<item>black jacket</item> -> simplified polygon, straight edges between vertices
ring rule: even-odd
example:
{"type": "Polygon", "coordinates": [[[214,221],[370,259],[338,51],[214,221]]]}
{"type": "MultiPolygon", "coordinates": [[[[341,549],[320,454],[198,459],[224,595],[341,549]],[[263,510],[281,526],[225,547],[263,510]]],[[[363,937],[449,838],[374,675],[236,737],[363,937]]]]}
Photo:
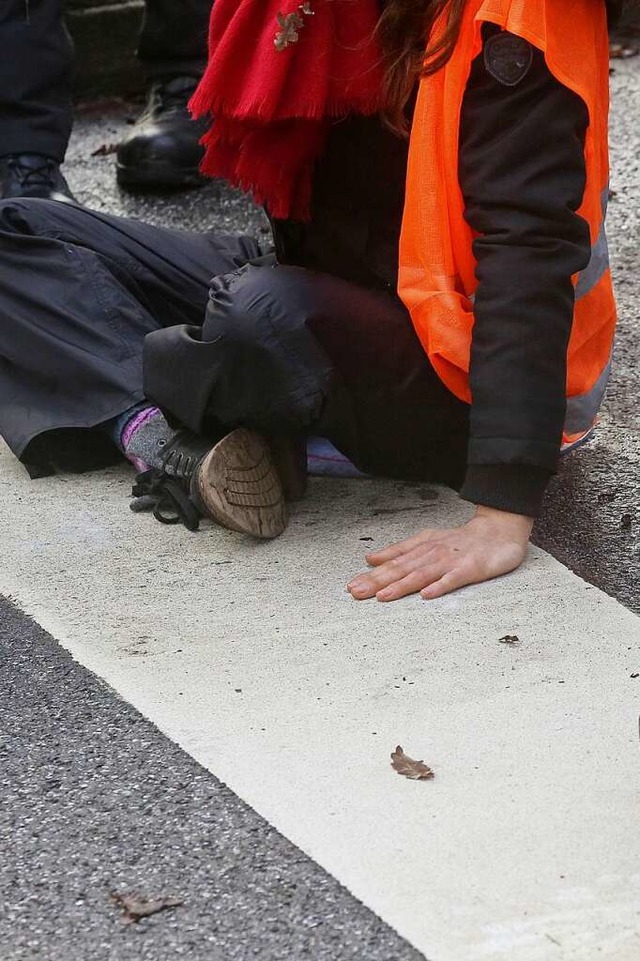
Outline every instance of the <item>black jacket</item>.
{"type": "MultiPolygon", "coordinates": [[[[551,75],[540,52],[532,48],[530,68],[513,84],[502,83],[491,64],[491,38],[498,30],[488,24],[484,32],[485,48],[473,64],[461,115],[459,175],[469,223],[479,236],[473,247],[479,265],[471,364],[472,404],[467,474],[461,495],[475,503],[535,516],[558,457],[565,411],[566,350],[573,319],[574,298],[571,276],[586,266],[590,251],[588,224],[575,213],[581,202],[585,181],[583,146],[588,119],[585,104],[551,75]]],[[[325,271],[365,285],[395,290],[408,144],[387,131],[377,119],[354,118],[336,125],[316,174],[312,223],[307,225],[279,223],[275,224],[277,255],[284,261],[325,271]]]]}

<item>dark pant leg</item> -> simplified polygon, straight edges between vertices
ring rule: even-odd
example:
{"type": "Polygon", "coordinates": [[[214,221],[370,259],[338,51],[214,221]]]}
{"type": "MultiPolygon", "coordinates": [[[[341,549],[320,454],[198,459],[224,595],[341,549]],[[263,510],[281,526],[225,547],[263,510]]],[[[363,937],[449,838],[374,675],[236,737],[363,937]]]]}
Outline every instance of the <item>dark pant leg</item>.
{"type": "Polygon", "coordinates": [[[73,47],[62,18],[62,0],[0,0],[0,156],[15,153],[40,153],[62,162],[67,147],[72,120],[73,47]]]}
{"type": "Polygon", "coordinates": [[[243,425],[273,434],[313,432],[328,438],[360,468],[372,474],[439,481],[458,486],[464,477],[468,428],[468,407],[456,399],[440,382],[420,345],[405,308],[396,297],[299,268],[279,266],[274,268],[250,265],[214,281],[203,328],[176,326],[150,334],[145,341],[144,378],[146,394],[194,430],[206,433],[243,425]]]}
{"type": "Polygon", "coordinates": [[[156,80],[179,75],[201,76],[207,61],[207,48],[208,26],[212,0],[146,0],[138,53],[150,78],[156,80]]]}
{"type": "MultiPolygon", "coordinates": [[[[0,202],[0,433],[15,453],[29,463],[39,460],[34,439],[51,432],[95,426],[123,412],[132,404],[142,399],[142,346],[145,335],[163,325],[202,323],[211,274],[232,270],[258,253],[256,244],[248,238],[209,236],[164,230],[77,207],[38,199],[0,202]]],[[[49,447],[56,439],[49,437],[39,442],[49,447]]]]}

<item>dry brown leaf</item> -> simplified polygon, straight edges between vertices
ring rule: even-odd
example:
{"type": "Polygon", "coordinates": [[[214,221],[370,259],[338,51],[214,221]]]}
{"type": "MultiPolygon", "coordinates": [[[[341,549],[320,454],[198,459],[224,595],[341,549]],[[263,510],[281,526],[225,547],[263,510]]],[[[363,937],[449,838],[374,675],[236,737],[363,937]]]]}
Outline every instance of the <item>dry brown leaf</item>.
{"type": "Polygon", "coordinates": [[[421,760],[415,760],[406,755],[399,744],[391,755],[391,766],[397,773],[410,779],[419,780],[425,780],[434,778],[434,772],[421,760]]]}
{"type": "Polygon", "coordinates": [[[182,905],[184,901],[173,897],[163,897],[149,900],[142,898],[135,893],[123,894],[114,891],[109,895],[115,904],[122,909],[122,920],[124,924],[136,923],[143,918],[150,916],[164,910],[182,905]]]}
{"type": "Polygon", "coordinates": [[[519,644],[520,640],[517,635],[505,635],[497,640],[501,643],[512,645],[519,644]]]}
{"type": "Polygon", "coordinates": [[[107,156],[116,152],[118,148],[118,143],[106,143],[91,152],[90,156],[93,157],[103,156],[107,156]]]}
{"type": "Polygon", "coordinates": [[[609,47],[609,53],[610,59],[627,59],[638,55],[640,49],[636,44],[611,43],[609,47]]]}

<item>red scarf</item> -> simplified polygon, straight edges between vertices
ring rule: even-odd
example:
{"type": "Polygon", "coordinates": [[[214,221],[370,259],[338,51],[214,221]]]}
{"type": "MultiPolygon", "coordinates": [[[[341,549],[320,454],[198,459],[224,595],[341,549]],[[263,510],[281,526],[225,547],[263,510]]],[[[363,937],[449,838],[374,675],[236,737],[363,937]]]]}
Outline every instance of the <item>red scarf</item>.
{"type": "Polygon", "coordinates": [[[276,218],[309,219],[313,165],[323,147],[330,119],[354,113],[371,114],[380,109],[383,73],[380,47],[374,34],[379,12],[376,0],[215,0],[210,21],[208,66],[189,106],[195,117],[211,114],[215,121],[202,140],[206,152],[200,170],[212,177],[221,177],[248,192],[276,218]]]}

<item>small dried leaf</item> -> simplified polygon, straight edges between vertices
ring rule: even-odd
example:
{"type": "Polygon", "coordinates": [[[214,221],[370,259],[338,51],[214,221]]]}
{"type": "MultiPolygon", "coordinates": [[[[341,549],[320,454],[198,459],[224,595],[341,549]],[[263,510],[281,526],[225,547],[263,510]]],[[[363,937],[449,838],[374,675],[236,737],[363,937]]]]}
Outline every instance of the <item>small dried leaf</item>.
{"type": "Polygon", "coordinates": [[[634,44],[630,45],[619,43],[611,43],[609,49],[609,55],[611,59],[626,59],[632,57],[637,56],[640,51],[640,48],[634,44]]]}
{"type": "Polygon", "coordinates": [[[107,156],[116,152],[118,148],[118,143],[105,143],[95,150],[91,152],[90,157],[107,156]]]}
{"type": "Polygon", "coordinates": [[[398,745],[393,753],[391,753],[391,766],[397,773],[410,779],[419,780],[425,780],[434,778],[434,772],[421,760],[415,760],[404,754],[402,747],[398,745]]]}
{"type": "Polygon", "coordinates": [[[124,924],[136,923],[143,918],[160,912],[164,910],[182,905],[183,901],[174,897],[164,897],[148,900],[140,897],[135,893],[123,894],[113,891],[110,895],[111,899],[122,909],[122,920],[124,924]]]}
{"type": "Polygon", "coordinates": [[[499,642],[505,644],[514,645],[520,643],[520,638],[516,635],[504,635],[503,637],[499,638],[499,642]]]}

